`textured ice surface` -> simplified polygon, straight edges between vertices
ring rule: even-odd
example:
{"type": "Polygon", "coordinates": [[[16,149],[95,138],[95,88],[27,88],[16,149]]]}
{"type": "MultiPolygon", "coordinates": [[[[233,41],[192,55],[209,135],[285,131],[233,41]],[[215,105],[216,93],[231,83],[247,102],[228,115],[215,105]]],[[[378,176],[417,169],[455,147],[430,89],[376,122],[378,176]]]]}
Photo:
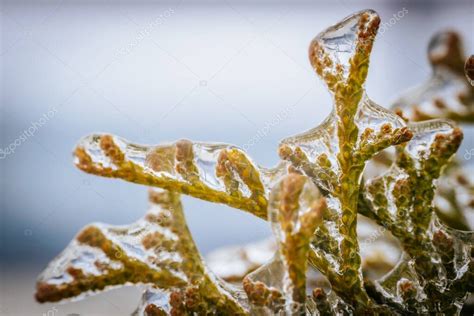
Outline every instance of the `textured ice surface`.
{"type": "MultiPolygon", "coordinates": [[[[306,132],[282,140],[278,151],[282,162],[270,170],[256,165],[243,150],[231,145],[202,143],[185,140],[154,146],[137,145],[116,136],[97,134],[82,138],[75,151],[75,164],[84,172],[119,179],[155,188],[150,191],[150,208],[144,218],[128,226],[92,224],[80,232],[75,239],[46,269],[38,280],[36,298],[42,302],[75,298],[125,284],[147,284],[146,289],[135,315],[316,315],[350,315],[457,314],[473,286],[472,233],[458,231],[443,224],[434,211],[436,182],[458,148],[462,138],[462,132],[452,121],[436,120],[413,123],[371,101],[365,90],[370,54],[380,21],[376,11],[366,10],[355,14],[320,33],[310,44],[309,57],[313,68],[326,85],[333,99],[333,110],[322,124],[306,132]],[[234,282],[236,275],[246,274],[240,286],[234,286],[215,276],[202,260],[186,225],[180,202],[179,193],[241,209],[269,222],[276,242],[260,253],[261,245],[231,252],[236,258],[230,265],[214,267],[218,274],[234,282]],[[365,166],[375,155],[395,147],[390,167],[383,173],[364,174],[365,166]],[[358,221],[361,215],[369,218],[377,228],[366,234],[358,221]],[[388,267],[376,266],[385,263],[376,256],[388,260],[388,267]],[[394,257],[386,256],[386,251],[394,252],[394,257]]],[[[437,109],[448,109],[447,113],[469,117],[470,105],[463,107],[458,103],[466,100],[460,77],[452,72],[457,66],[455,38],[448,35],[435,38],[430,47],[430,57],[435,67],[435,78],[415,96],[420,100],[420,109],[406,112],[410,116],[419,114],[443,116],[424,105],[429,96],[436,95],[437,109]]]]}
{"type": "Polygon", "coordinates": [[[462,50],[462,45],[460,37],[457,33],[450,31],[438,32],[431,40],[428,49],[428,57],[432,67],[433,73],[431,78],[421,85],[406,92],[394,103],[393,108],[403,110],[404,114],[411,120],[418,121],[436,118],[447,118],[464,122],[474,122],[474,88],[466,79],[466,75],[472,74],[472,62],[467,61],[465,66],[466,59],[462,50]]]}

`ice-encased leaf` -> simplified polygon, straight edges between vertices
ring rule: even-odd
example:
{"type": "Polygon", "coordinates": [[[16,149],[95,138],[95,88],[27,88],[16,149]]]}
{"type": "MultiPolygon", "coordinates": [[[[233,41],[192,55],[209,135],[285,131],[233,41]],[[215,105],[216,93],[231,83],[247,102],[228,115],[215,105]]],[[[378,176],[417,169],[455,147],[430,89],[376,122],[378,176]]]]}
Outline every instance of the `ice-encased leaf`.
{"type": "MultiPolygon", "coordinates": [[[[386,110],[369,99],[364,88],[370,56],[380,19],[375,11],[365,10],[350,16],[319,34],[311,44],[309,54],[311,64],[326,84],[333,98],[333,111],[321,125],[302,134],[282,140],[279,151],[282,162],[271,170],[259,167],[241,150],[231,145],[199,143],[185,140],[156,146],[140,146],[111,135],[91,135],[81,141],[75,151],[75,163],[80,169],[93,174],[121,179],[170,191],[152,191],[152,209],[145,218],[129,226],[92,225],[83,230],[64,252],[47,269],[39,280],[37,298],[41,301],[54,301],[129,283],[144,283],[149,285],[137,310],[136,315],[276,314],[394,315],[412,313],[457,313],[468,292],[473,291],[472,235],[451,230],[442,225],[433,214],[435,181],[459,145],[463,134],[451,123],[444,121],[407,124],[401,115],[386,110]],[[220,202],[246,211],[271,222],[276,239],[277,250],[272,260],[253,271],[242,281],[245,292],[219,280],[204,265],[186,226],[179,201],[178,192],[213,202],[220,202]],[[404,254],[398,265],[379,282],[363,278],[357,228],[358,212],[368,216],[392,233],[404,247],[404,254]],[[385,173],[360,184],[366,164],[373,156],[389,147],[398,145],[395,165],[385,173]],[[308,298],[306,276],[308,263],[330,282],[315,288],[308,298]]],[[[429,53],[441,85],[431,84],[428,95],[439,93],[451,100],[459,91],[458,78],[453,75],[458,67],[455,36],[440,36],[433,43],[429,53]]],[[[468,94],[457,94],[457,99],[471,109],[472,88],[468,94]]],[[[447,108],[443,100],[433,102],[440,109],[447,108]]],[[[461,114],[470,119],[469,111],[461,114]]]]}
{"type": "Polygon", "coordinates": [[[203,143],[181,140],[175,143],[152,146],[136,145],[118,137],[96,134],[84,138],[77,146],[75,152],[75,163],[82,171],[106,177],[120,178],[131,182],[153,186],[183,193],[209,201],[223,203],[249,212],[265,220],[267,216],[267,198],[271,182],[285,171],[284,164],[271,169],[260,168],[240,149],[232,145],[203,143]]]}
{"type": "Polygon", "coordinates": [[[322,222],[323,214],[326,208],[325,199],[321,197],[319,191],[312,181],[305,176],[295,173],[290,173],[276,184],[270,196],[269,215],[278,250],[272,260],[247,276],[244,280],[244,288],[249,296],[253,314],[271,315],[278,312],[288,315],[300,315],[305,313],[307,260],[310,249],[310,241],[317,226],[322,222]]]}
{"type": "Polygon", "coordinates": [[[310,178],[326,194],[328,211],[323,224],[316,231],[312,247],[311,263],[329,278],[333,290],[349,302],[356,304],[363,309],[371,307],[371,302],[363,288],[363,281],[360,266],[361,262],[356,232],[359,183],[366,162],[375,154],[390,146],[402,143],[410,139],[412,135],[405,123],[399,116],[377,105],[366,96],[364,85],[367,75],[370,54],[380,21],[379,17],[374,11],[368,10],[353,15],[318,35],[311,44],[309,52],[311,62],[317,73],[326,83],[333,96],[334,107],[329,117],[319,126],[305,133],[283,140],[280,146],[280,157],[290,162],[292,166],[310,178]]]}
{"type": "Polygon", "coordinates": [[[209,272],[203,262],[188,230],[182,210],[179,194],[159,189],[150,189],[150,207],[145,217],[130,225],[116,226],[101,224],[93,224],[83,229],[63,252],[54,260],[49,265],[38,279],[36,299],[41,302],[72,298],[106,289],[118,285],[143,283],[173,293],[189,293],[183,299],[184,304],[191,299],[200,306],[184,307],[188,311],[198,310],[204,306],[208,310],[243,314],[245,310],[220,281],[209,272]]]}
{"type": "MultiPolygon", "coordinates": [[[[472,68],[474,59],[465,59],[461,39],[458,33],[451,31],[441,31],[433,36],[428,47],[428,58],[433,70],[432,76],[424,83],[402,94],[392,105],[393,110],[403,110],[403,115],[411,121],[421,121],[430,119],[447,118],[464,123],[474,123],[474,87],[469,80],[469,73],[473,73],[472,68]]],[[[440,186],[435,198],[435,205],[438,216],[447,224],[458,229],[468,230],[474,227],[469,219],[473,214],[473,207],[468,204],[474,200],[474,191],[467,188],[468,184],[464,181],[466,175],[471,171],[460,163],[452,162],[439,180],[440,186]]]]}
{"type": "MultiPolygon", "coordinates": [[[[229,282],[236,283],[240,283],[247,274],[255,270],[269,261],[274,255],[277,250],[277,245],[274,238],[267,238],[262,240],[242,245],[226,246],[214,250],[206,255],[206,261],[210,269],[219,277],[229,282]]],[[[357,229],[362,263],[362,270],[365,277],[374,280],[382,276],[391,270],[396,264],[400,256],[400,250],[397,242],[384,227],[378,225],[364,216],[359,216],[357,229]]],[[[311,269],[307,274],[307,287],[314,287],[327,285],[327,281],[323,275],[316,270],[311,269]]]]}
{"type": "Polygon", "coordinates": [[[457,161],[453,161],[448,165],[437,183],[437,189],[434,201],[438,217],[449,226],[456,229],[468,231],[474,229],[474,166],[464,165],[457,161]]]}
{"type": "Polygon", "coordinates": [[[434,35],[429,44],[428,51],[428,55],[433,71],[432,76],[424,83],[406,92],[395,101],[392,107],[394,109],[401,109],[406,116],[412,121],[420,121],[438,118],[446,118],[464,122],[474,122],[474,88],[466,79],[464,72],[465,57],[462,48],[462,43],[459,35],[452,31],[443,31],[434,35]]]}
{"type": "MultiPolygon", "coordinates": [[[[461,286],[446,269],[436,240],[445,238],[436,235],[441,233],[433,232],[432,226],[438,223],[434,212],[433,202],[435,191],[434,183],[443,169],[457,150],[462,140],[462,132],[450,121],[434,120],[425,122],[409,124],[410,129],[414,132],[414,136],[408,143],[398,146],[396,160],[390,169],[384,174],[366,181],[360,206],[361,211],[391,232],[401,243],[405,254],[395,269],[381,281],[379,290],[390,304],[395,305],[399,304],[399,309],[405,312],[425,313],[430,312],[446,313],[456,311],[459,307],[456,303],[461,298],[454,294],[450,295],[454,287],[461,286]],[[441,303],[432,303],[437,298],[444,301],[441,303]]],[[[469,265],[469,261],[466,257],[462,265],[469,265]]]]}

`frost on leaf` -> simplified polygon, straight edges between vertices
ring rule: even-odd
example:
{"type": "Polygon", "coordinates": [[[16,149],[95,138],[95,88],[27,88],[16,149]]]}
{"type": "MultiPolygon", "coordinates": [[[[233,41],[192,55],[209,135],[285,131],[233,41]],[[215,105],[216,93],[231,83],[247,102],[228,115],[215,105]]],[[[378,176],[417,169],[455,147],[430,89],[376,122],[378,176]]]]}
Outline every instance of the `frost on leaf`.
{"type": "MultiPolygon", "coordinates": [[[[278,151],[282,161],[276,167],[268,169],[256,165],[244,151],[232,145],[203,143],[185,140],[154,146],[136,145],[118,137],[105,134],[88,136],[81,140],[75,151],[75,164],[83,171],[104,177],[117,178],[150,187],[150,209],[143,219],[129,226],[91,225],[82,230],[71,244],[47,268],[39,278],[36,297],[41,302],[68,299],[126,284],[144,284],[148,286],[134,315],[368,315],[457,314],[474,286],[472,252],[473,234],[450,228],[435,213],[436,183],[461,143],[463,133],[453,122],[441,119],[408,124],[403,116],[385,109],[371,101],[364,88],[370,55],[381,18],[373,11],[364,10],[321,32],[312,42],[309,51],[310,62],[331,93],[334,109],[321,125],[301,134],[282,140],[278,151]],[[178,195],[185,194],[208,201],[222,203],[245,211],[269,222],[273,229],[275,244],[266,249],[265,258],[260,257],[256,246],[250,259],[241,253],[235,257],[234,266],[218,267],[219,275],[227,274],[229,281],[240,281],[247,272],[240,285],[229,284],[214,275],[205,265],[187,228],[178,195]],[[377,237],[386,242],[388,232],[401,246],[403,254],[394,268],[382,276],[364,268],[361,255],[367,253],[367,244],[375,248],[374,241],[358,235],[358,227],[370,221],[379,228],[377,237]],[[396,151],[392,166],[386,172],[370,176],[364,173],[367,163],[390,147],[396,151]]],[[[462,90],[459,81],[459,42],[455,34],[438,35],[430,46],[430,57],[435,69],[435,76],[444,83],[435,89],[432,82],[416,95],[426,101],[438,93],[449,100],[440,100],[450,106],[439,106],[436,115],[469,120],[472,105],[464,103],[472,94],[456,94],[455,100],[464,104],[463,111],[451,106],[452,94],[462,90]]],[[[407,115],[432,113],[423,106],[416,111],[407,111],[407,115]]],[[[414,104],[402,101],[405,110],[414,104]]],[[[393,257],[387,269],[395,265],[393,257]]]]}

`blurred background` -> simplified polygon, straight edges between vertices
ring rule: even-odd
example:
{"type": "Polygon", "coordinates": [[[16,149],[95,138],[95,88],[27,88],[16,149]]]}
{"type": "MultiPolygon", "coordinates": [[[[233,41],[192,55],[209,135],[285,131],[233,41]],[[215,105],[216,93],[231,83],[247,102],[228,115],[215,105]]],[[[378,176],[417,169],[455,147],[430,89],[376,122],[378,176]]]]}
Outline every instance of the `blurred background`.
{"type": "MultiPolygon", "coordinates": [[[[83,301],[65,305],[35,303],[33,297],[36,276],[54,256],[60,252],[84,225],[98,221],[114,224],[130,223],[143,215],[147,205],[146,187],[120,181],[96,177],[80,172],[72,163],[72,148],[82,136],[95,132],[110,132],[137,143],[152,144],[186,138],[194,140],[227,142],[244,147],[259,165],[271,166],[279,162],[276,150],[280,139],[313,127],[324,119],[331,109],[330,97],[310,67],[307,57],[308,42],[320,31],[356,11],[371,7],[381,14],[383,26],[374,47],[367,86],[368,93],[375,102],[388,107],[399,93],[426,80],[432,73],[426,57],[426,47],[432,34],[447,27],[456,30],[463,35],[466,54],[474,52],[474,1],[349,1],[345,0],[309,1],[184,1],[2,1],[0,12],[1,30],[0,64],[1,96],[0,128],[2,150],[14,143],[14,153],[0,152],[0,226],[0,315],[130,315],[139,300],[140,290],[130,288],[112,291],[83,301]],[[269,128],[269,124],[282,112],[285,117],[269,128]],[[264,137],[252,144],[251,139],[264,131],[264,137]]],[[[200,250],[205,254],[217,247],[253,241],[270,235],[269,224],[241,211],[184,197],[184,205],[189,225],[200,250]]],[[[473,132],[468,128],[461,153],[474,147],[473,132]]]]}

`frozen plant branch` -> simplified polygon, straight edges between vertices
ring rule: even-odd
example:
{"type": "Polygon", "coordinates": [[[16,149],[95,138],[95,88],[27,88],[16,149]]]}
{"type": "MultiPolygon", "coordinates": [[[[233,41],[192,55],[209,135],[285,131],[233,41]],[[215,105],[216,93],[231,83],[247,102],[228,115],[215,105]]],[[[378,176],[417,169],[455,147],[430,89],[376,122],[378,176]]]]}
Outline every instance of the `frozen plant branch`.
{"type": "MultiPolygon", "coordinates": [[[[453,230],[440,221],[435,211],[436,181],[450,163],[462,140],[462,131],[450,120],[431,120],[418,123],[408,122],[402,114],[387,110],[370,100],[364,86],[368,72],[370,55],[380,22],[378,14],[370,9],[354,14],[323,31],[312,41],[309,51],[310,62],[331,93],[334,109],[321,125],[301,134],[284,139],[279,146],[280,164],[270,170],[256,165],[244,151],[232,145],[202,143],[185,140],[154,146],[135,145],[118,137],[106,134],[87,136],[75,148],[75,165],[85,172],[101,176],[121,179],[150,187],[150,209],[143,219],[126,226],[92,224],[82,230],[66,249],[47,267],[38,280],[36,297],[39,302],[49,302],[84,296],[125,284],[144,284],[148,286],[134,315],[399,315],[438,314],[457,315],[474,285],[472,250],[473,232],[453,230]],[[275,255],[270,260],[245,276],[241,286],[227,283],[212,273],[205,265],[186,225],[178,194],[187,194],[207,201],[221,203],[243,210],[271,223],[276,243],[275,255]],[[361,213],[392,234],[401,245],[403,254],[394,268],[380,279],[370,281],[364,277],[357,227],[361,213]],[[363,176],[367,163],[390,147],[397,149],[392,165],[386,172],[373,177],[363,176]],[[324,286],[309,287],[307,272],[316,268],[325,280],[324,286]]],[[[430,47],[430,57],[435,69],[435,76],[445,84],[458,84],[460,52],[456,35],[448,34],[436,38],[430,47]]],[[[469,121],[473,104],[470,90],[461,90],[455,99],[463,104],[463,111],[442,105],[443,99],[434,103],[443,114],[435,116],[469,121]]],[[[428,118],[431,112],[419,108],[406,112],[411,119],[428,118]]],[[[428,99],[439,90],[431,84],[422,98],[428,99]]]]}

